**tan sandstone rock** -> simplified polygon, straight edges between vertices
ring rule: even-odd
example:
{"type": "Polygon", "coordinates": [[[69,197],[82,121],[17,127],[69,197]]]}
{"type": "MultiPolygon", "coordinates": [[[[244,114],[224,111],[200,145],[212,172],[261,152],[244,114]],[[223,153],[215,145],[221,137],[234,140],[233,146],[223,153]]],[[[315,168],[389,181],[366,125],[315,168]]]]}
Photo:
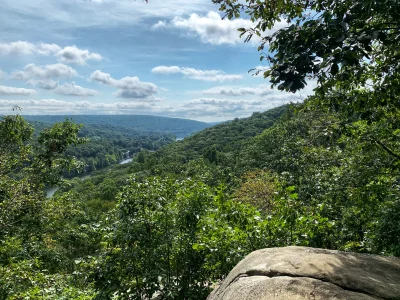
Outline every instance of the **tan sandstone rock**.
{"type": "Polygon", "coordinates": [[[330,250],[301,247],[287,247],[283,248],[273,248],[258,250],[251,253],[234,268],[220,286],[211,293],[207,300],[238,300],[301,299],[400,299],[400,259],[373,255],[350,253],[330,250]]]}

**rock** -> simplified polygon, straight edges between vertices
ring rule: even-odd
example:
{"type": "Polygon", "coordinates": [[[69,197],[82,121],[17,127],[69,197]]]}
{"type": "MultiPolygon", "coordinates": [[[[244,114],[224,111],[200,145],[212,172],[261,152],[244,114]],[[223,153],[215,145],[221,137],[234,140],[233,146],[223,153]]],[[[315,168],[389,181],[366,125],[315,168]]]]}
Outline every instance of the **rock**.
{"type": "Polygon", "coordinates": [[[233,269],[219,287],[209,295],[208,300],[235,300],[304,299],[366,299],[400,299],[400,259],[391,257],[343,252],[330,250],[291,246],[293,247],[263,249],[252,252],[233,269]]]}

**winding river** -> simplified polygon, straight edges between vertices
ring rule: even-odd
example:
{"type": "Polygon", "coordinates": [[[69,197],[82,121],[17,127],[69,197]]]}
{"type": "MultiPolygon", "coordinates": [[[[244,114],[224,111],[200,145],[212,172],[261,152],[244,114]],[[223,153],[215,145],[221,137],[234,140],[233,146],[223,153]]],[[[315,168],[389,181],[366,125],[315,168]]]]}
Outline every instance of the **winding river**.
{"type": "MultiPolygon", "coordinates": [[[[47,198],[51,198],[59,188],[60,187],[46,187],[45,190],[46,196],[47,198]]],[[[119,162],[119,164],[125,164],[130,162],[134,159],[132,158],[127,158],[129,159],[125,159],[119,162]]],[[[84,174],[86,175],[79,176],[81,180],[84,180],[91,177],[91,175],[89,174],[84,174]]]]}

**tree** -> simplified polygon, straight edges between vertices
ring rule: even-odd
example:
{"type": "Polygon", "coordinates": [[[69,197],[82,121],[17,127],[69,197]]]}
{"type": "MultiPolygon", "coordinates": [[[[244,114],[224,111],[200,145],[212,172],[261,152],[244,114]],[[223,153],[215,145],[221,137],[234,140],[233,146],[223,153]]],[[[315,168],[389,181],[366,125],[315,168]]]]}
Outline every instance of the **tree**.
{"type": "Polygon", "coordinates": [[[190,179],[180,180],[169,178],[150,177],[142,180],[133,179],[118,196],[117,209],[108,217],[108,234],[104,235],[104,241],[107,246],[96,269],[96,283],[104,297],[112,295],[117,299],[154,299],[155,295],[160,299],[205,299],[209,293],[211,283],[220,279],[228,273],[233,266],[249,252],[256,249],[256,243],[265,245],[261,230],[259,213],[252,207],[233,201],[227,197],[222,186],[215,191],[200,181],[190,179]]]}
{"type": "MultiPolygon", "coordinates": [[[[232,0],[213,0],[229,18],[239,18],[241,13],[248,15],[254,23],[253,28],[239,28],[241,35],[245,35],[248,42],[254,35],[261,38],[259,51],[266,49],[268,53],[262,52],[260,59],[271,65],[264,72],[264,77],[269,78],[273,86],[277,85],[278,89],[295,92],[305,87],[307,80],[314,79],[318,81],[315,97],[309,98],[307,103],[311,109],[316,110],[320,107],[339,114],[341,130],[350,140],[357,140],[366,147],[383,150],[381,158],[387,155],[393,158],[390,173],[395,174],[400,166],[400,152],[398,151],[400,143],[400,67],[400,51],[398,47],[400,43],[400,3],[395,0],[378,1],[374,0],[339,1],[325,0],[271,1],[249,0],[244,1],[232,0]],[[268,35],[264,32],[283,20],[287,22],[287,26],[268,35]]],[[[326,131],[330,128],[319,128],[326,131]]]]}
{"type": "Polygon", "coordinates": [[[341,1],[323,0],[304,0],[290,1],[282,0],[270,1],[248,0],[244,1],[232,0],[213,0],[229,18],[239,18],[242,13],[248,15],[254,23],[253,28],[239,28],[240,34],[246,36],[246,43],[255,35],[261,37],[259,52],[268,47],[269,54],[262,52],[260,59],[269,63],[270,67],[263,71],[265,78],[269,78],[273,86],[278,85],[278,89],[294,92],[304,88],[308,79],[317,78],[319,85],[317,91],[322,95],[335,90],[334,97],[326,98],[324,104],[336,106],[360,113],[371,112],[376,106],[400,108],[400,71],[400,52],[398,46],[400,42],[400,2],[395,0],[380,1],[372,0],[341,1]],[[287,26],[268,35],[264,32],[283,20],[289,22],[287,26]]]}
{"type": "Polygon", "coordinates": [[[275,192],[278,190],[277,181],[274,175],[267,171],[263,170],[254,170],[256,171],[247,172],[243,177],[243,182],[240,187],[235,191],[234,196],[236,200],[245,203],[250,204],[258,209],[265,214],[270,213],[273,207],[273,201],[275,197],[275,192]]]}
{"type": "Polygon", "coordinates": [[[60,183],[63,172],[81,166],[73,157],[67,157],[63,154],[69,145],[75,145],[85,141],[77,135],[80,126],[72,123],[67,120],[41,132],[36,140],[33,137],[33,129],[20,115],[4,116],[0,121],[0,283],[0,299],[19,299],[27,297],[31,299],[47,299],[44,294],[51,294],[66,288],[66,293],[74,293],[67,282],[65,277],[46,273],[53,269],[55,261],[52,246],[52,239],[46,236],[46,223],[49,219],[45,209],[51,204],[46,199],[43,190],[45,185],[60,183]],[[54,282],[55,289],[48,289],[51,282],[54,282]]]}

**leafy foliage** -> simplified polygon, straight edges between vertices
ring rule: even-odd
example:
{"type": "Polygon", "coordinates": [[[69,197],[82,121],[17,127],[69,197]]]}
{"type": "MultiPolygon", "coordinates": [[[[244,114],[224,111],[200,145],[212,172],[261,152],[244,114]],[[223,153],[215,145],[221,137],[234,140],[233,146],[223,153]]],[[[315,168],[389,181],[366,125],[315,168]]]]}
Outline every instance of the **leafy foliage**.
{"type": "Polygon", "coordinates": [[[73,157],[67,157],[62,154],[69,145],[76,145],[85,141],[77,136],[79,126],[66,121],[42,132],[38,137],[37,142],[33,141],[32,136],[33,130],[20,115],[4,117],[0,122],[0,182],[0,299],[19,299],[27,297],[34,299],[66,299],[73,295],[84,300],[86,294],[69,285],[70,277],[50,272],[60,266],[57,255],[52,246],[51,238],[48,234],[46,207],[48,204],[42,191],[45,184],[60,183],[63,171],[81,166],[73,157]]]}
{"type": "Polygon", "coordinates": [[[250,232],[254,231],[251,221],[258,215],[255,210],[236,204],[227,198],[220,192],[215,196],[210,188],[203,184],[192,180],[175,181],[170,179],[161,179],[156,177],[147,179],[141,182],[134,180],[125,188],[119,197],[119,203],[113,217],[109,219],[109,233],[106,237],[107,248],[97,274],[97,284],[105,295],[113,295],[119,299],[152,299],[156,294],[163,299],[205,299],[209,291],[211,281],[218,279],[243,257],[244,253],[252,250],[250,232]],[[233,250],[232,245],[243,245],[233,250]]]}
{"type": "MultiPolygon", "coordinates": [[[[378,124],[366,125],[366,121],[348,122],[338,114],[327,113],[322,110],[310,110],[307,106],[290,119],[278,124],[254,139],[247,149],[245,163],[249,162],[252,167],[266,168],[280,174],[281,180],[297,187],[298,199],[302,201],[302,205],[310,209],[321,208],[318,212],[323,218],[327,218],[332,226],[327,231],[322,240],[313,242],[314,246],[357,251],[378,251],[380,241],[376,237],[375,226],[384,220],[383,208],[399,197],[398,182],[397,159],[378,144],[364,136],[370,134],[370,127],[378,124]]],[[[385,141],[389,147],[398,148],[399,142],[398,138],[385,141]]],[[[396,121],[389,126],[397,127],[396,121]]],[[[382,127],[389,128],[387,123],[382,127]]],[[[388,249],[393,247],[387,244],[388,249]]]]}
{"type": "Polygon", "coordinates": [[[220,10],[226,13],[227,18],[239,18],[241,13],[245,12],[256,25],[252,28],[240,28],[239,31],[246,35],[246,41],[250,40],[253,35],[261,36],[262,40],[259,50],[263,50],[268,44],[270,55],[262,54],[261,60],[265,59],[271,64],[271,68],[263,73],[265,77],[270,77],[273,85],[280,84],[278,88],[293,91],[299,90],[304,87],[306,77],[317,77],[324,88],[331,88],[333,84],[345,81],[346,88],[356,87],[367,84],[365,74],[374,73],[377,79],[373,82],[375,88],[389,85],[391,90],[398,81],[398,47],[399,13],[400,9],[398,1],[362,1],[342,2],[325,0],[309,1],[262,1],[248,0],[244,2],[233,0],[213,0],[215,4],[220,4],[220,10]],[[263,36],[266,29],[270,29],[281,20],[288,21],[288,26],[269,35],[263,36]]]}
{"type": "Polygon", "coordinates": [[[254,170],[256,171],[247,172],[243,177],[243,182],[239,188],[235,191],[234,196],[236,200],[241,202],[250,204],[265,213],[269,212],[273,209],[275,194],[279,189],[279,183],[275,177],[270,172],[263,170],[254,170]]]}

